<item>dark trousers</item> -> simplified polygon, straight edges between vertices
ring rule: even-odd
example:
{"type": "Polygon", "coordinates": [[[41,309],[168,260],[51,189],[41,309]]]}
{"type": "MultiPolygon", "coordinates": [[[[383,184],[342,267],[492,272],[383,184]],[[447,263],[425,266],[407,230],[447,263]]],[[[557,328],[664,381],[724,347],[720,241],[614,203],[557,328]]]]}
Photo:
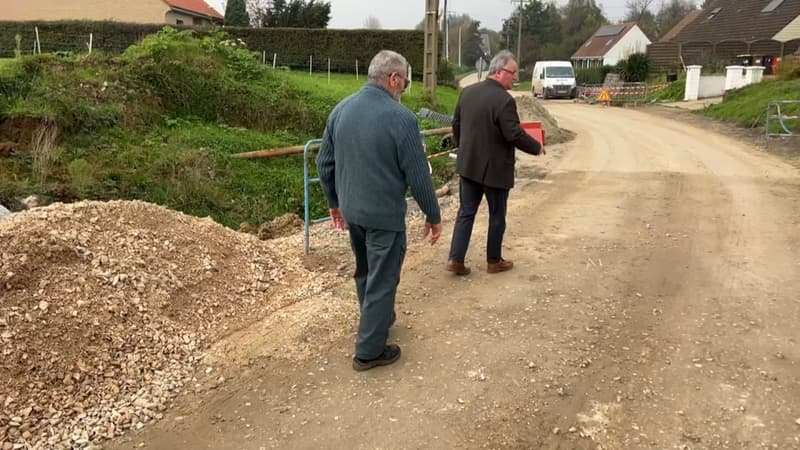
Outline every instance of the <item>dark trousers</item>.
{"type": "Polygon", "coordinates": [[[367,228],[352,224],[348,224],[352,250],[355,256],[356,266],[354,275],[360,311],[360,320],[355,349],[355,357],[365,360],[377,358],[383,351],[387,341],[394,309],[396,293],[406,249],[406,231],[397,232],[367,228]]]}
{"type": "Polygon", "coordinates": [[[449,259],[456,262],[464,262],[472,233],[475,216],[483,196],[487,199],[489,214],[489,223],[486,254],[488,263],[496,263],[501,260],[503,236],[506,228],[506,215],[509,190],[489,187],[466,178],[460,176],[460,205],[453,233],[449,259]]]}

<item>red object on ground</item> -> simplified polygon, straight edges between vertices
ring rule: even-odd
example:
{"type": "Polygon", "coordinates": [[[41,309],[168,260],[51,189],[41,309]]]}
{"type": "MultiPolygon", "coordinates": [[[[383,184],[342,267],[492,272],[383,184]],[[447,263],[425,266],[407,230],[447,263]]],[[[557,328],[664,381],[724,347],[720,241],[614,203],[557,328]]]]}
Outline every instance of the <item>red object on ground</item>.
{"type": "Polygon", "coordinates": [[[544,149],[545,143],[545,132],[542,128],[541,122],[535,121],[529,122],[521,122],[522,129],[528,133],[532,137],[539,142],[544,149]]]}

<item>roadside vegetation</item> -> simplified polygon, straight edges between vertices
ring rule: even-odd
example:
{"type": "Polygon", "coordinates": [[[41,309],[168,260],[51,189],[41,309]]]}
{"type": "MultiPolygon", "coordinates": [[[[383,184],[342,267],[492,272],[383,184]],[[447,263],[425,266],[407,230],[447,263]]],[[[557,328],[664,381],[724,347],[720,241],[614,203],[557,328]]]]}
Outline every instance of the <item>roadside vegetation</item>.
{"type": "MultiPolygon", "coordinates": [[[[748,86],[726,94],[725,99],[722,103],[711,106],[704,111],[706,115],[721,120],[734,122],[742,127],[756,128],[765,126],[767,106],[770,101],[777,100],[791,100],[800,101],[800,79],[792,80],[771,80],[748,86]]],[[[800,116],[800,105],[794,105],[784,107],[784,113],[793,116],[800,116]]],[[[800,121],[794,120],[795,126],[800,125],[800,121]]],[[[796,130],[800,133],[800,127],[796,130]]]]}
{"type": "MultiPolygon", "coordinates": [[[[800,62],[789,60],[784,61],[779,67],[776,78],[735,90],[726,94],[723,102],[705,109],[705,114],[716,119],[734,122],[741,126],[750,128],[765,127],[768,102],[784,100],[800,101],[800,62]]],[[[782,105],[784,116],[800,117],[800,104],[782,105]]],[[[794,118],[788,123],[793,131],[800,132],[800,120],[794,118]]]]}
{"type": "MultiPolygon", "coordinates": [[[[18,143],[12,153],[0,156],[0,203],[16,210],[20,197],[36,194],[48,201],[138,199],[153,202],[197,216],[210,216],[229,227],[236,227],[241,223],[259,224],[286,213],[303,212],[302,156],[290,156],[259,160],[231,159],[234,153],[302,144],[321,135],[328,114],[339,100],[357,91],[367,80],[345,75],[313,74],[266,69],[238,42],[219,32],[199,39],[191,33],[166,28],[116,57],[95,53],[89,56],[46,55],[0,60],[0,139],[18,143]]],[[[452,114],[458,91],[440,86],[436,106],[422,99],[421,83],[414,83],[410,94],[403,95],[403,103],[413,111],[426,107],[452,114]]],[[[434,161],[436,179],[439,184],[452,174],[452,164],[447,157],[434,161]]],[[[326,210],[320,189],[313,189],[313,214],[322,215],[326,210]]],[[[430,139],[429,152],[437,152],[437,140],[430,139]]],[[[426,129],[441,126],[422,121],[426,129]]]]}

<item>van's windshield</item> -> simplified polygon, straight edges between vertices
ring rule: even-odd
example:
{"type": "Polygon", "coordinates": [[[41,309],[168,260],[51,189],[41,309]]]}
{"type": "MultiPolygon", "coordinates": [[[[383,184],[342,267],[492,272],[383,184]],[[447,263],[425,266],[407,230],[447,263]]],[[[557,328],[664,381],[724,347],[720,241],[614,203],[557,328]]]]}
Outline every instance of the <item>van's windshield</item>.
{"type": "Polygon", "coordinates": [[[572,67],[564,66],[559,67],[546,67],[545,70],[546,78],[574,78],[572,67]]]}

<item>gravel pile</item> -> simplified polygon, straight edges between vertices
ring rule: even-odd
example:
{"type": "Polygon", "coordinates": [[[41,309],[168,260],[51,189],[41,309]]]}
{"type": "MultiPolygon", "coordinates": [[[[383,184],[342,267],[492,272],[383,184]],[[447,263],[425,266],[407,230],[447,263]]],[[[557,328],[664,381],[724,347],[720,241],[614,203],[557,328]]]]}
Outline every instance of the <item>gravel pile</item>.
{"type": "Polygon", "coordinates": [[[559,128],[556,120],[544,106],[541,100],[536,99],[529,95],[515,96],[519,116],[521,121],[542,121],[542,127],[545,131],[546,145],[552,145],[567,142],[575,138],[575,133],[565,129],[559,128]]]}
{"type": "Polygon", "coordinates": [[[235,232],[207,219],[199,219],[144,202],[115,201],[56,204],[16,214],[0,222],[0,437],[0,449],[33,448],[85,448],[159,418],[187,381],[191,381],[206,349],[213,342],[234,331],[309,296],[318,294],[342,278],[342,274],[307,270],[298,241],[262,241],[251,235],[235,232]]]}

